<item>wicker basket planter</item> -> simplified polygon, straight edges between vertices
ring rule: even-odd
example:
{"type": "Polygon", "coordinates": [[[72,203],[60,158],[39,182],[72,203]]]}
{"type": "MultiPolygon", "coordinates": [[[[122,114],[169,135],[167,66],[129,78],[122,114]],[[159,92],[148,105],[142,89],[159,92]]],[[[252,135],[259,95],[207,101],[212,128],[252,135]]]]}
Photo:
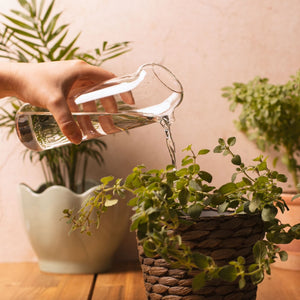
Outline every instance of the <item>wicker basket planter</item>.
{"type": "MultiPolygon", "coordinates": [[[[207,216],[199,218],[198,222],[188,227],[182,228],[178,228],[182,236],[184,243],[189,245],[194,250],[214,258],[215,262],[220,266],[227,264],[230,260],[235,259],[239,256],[243,256],[246,260],[246,265],[250,265],[253,261],[252,248],[257,240],[262,239],[264,235],[263,225],[260,216],[239,215],[231,216],[207,216]]],[[[146,257],[143,251],[143,247],[138,244],[139,256],[144,277],[146,293],[149,300],[200,300],[204,299],[219,300],[249,300],[256,299],[257,286],[248,281],[244,289],[240,290],[237,282],[228,282],[216,280],[207,283],[205,287],[198,291],[192,291],[192,282],[193,272],[188,273],[185,269],[172,269],[169,263],[159,257],[151,258],[146,257]]]]}

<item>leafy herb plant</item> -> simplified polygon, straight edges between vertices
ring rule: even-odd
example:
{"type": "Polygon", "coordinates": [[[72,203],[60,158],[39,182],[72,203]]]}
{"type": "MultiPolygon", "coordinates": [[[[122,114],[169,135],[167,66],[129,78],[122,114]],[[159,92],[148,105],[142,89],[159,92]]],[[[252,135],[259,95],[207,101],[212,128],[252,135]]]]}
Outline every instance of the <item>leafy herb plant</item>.
{"type": "Polygon", "coordinates": [[[299,185],[300,171],[300,167],[298,159],[300,154],[300,72],[297,72],[295,76],[291,76],[291,78],[286,84],[271,84],[268,78],[263,78],[257,77],[247,83],[235,83],[231,86],[223,88],[223,95],[230,103],[230,110],[235,111],[239,106],[241,110],[238,118],[235,122],[237,126],[242,132],[246,133],[249,138],[254,141],[261,150],[265,151],[267,147],[272,147],[281,153],[283,163],[287,166],[288,170],[292,175],[294,186],[300,191],[299,185]]]}
{"type": "Polygon", "coordinates": [[[76,212],[69,210],[64,211],[66,217],[72,225],[73,230],[79,229],[83,232],[89,233],[92,226],[99,226],[101,215],[108,207],[117,203],[116,195],[123,196],[126,191],[133,194],[134,198],[129,201],[129,205],[133,207],[133,212],[131,230],[136,231],[138,238],[142,244],[146,255],[150,257],[158,255],[177,266],[199,271],[193,279],[193,289],[201,289],[211,278],[218,278],[229,281],[239,280],[240,289],[245,286],[245,278],[249,276],[254,284],[258,284],[263,280],[265,271],[270,274],[270,264],[274,263],[276,259],[287,260],[287,253],[280,250],[278,244],[284,244],[300,238],[300,223],[293,226],[281,223],[276,217],[278,210],[282,212],[288,209],[285,202],[281,197],[282,189],[278,184],[287,180],[286,176],[268,168],[266,158],[259,156],[253,160],[253,165],[246,166],[239,155],[231,150],[237,140],[233,137],[227,140],[219,139],[218,144],[214,149],[214,153],[221,153],[225,156],[231,157],[231,162],[236,168],[230,181],[219,187],[212,186],[213,175],[201,168],[196,160],[209,152],[206,148],[195,153],[190,145],[184,150],[189,153],[182,161],[181,168],[176,170],[170,165],[161,170],[145,170],[144,166],[135,167],[125,180],[106,177],[101,179],[101,184],[95,194],[84,203],[80,211],[76,212]],[[202,212],[208,209],[216,210],[220,213],[260,215],[263,222],[266,235],[264,240],[257,241],[253,249],[255,262],[248,267],[245,266],[245,257],[239,257],[234,261],[229,261],[227,265],[221,267],[217,266],[212,257],[199,253],[192,252],[190,248],[182,242],[182,238],[176,230],[188,220],[193,223],[200,217],[202,212]]]}
{"type": "MultiPolygon", "coordinates": [[[[62,12],[54,13],[54,8],[55,0],[53,0],[47,5],[45,0],[38,1],[32,0],[17,0],[21,7],[21,10],[11,10],[11,15],[2,15],[5,20],[0,31],[0,57],[11,61],[20,62],[40,62],[64,60],[79,59],[83,60],[91,64],[99,66],[108,60],[113,59],[129,51],[130,42],[125,42],[110,44],[106,41],[102,42],[102,46],[91,51],[83,52],[77,44],[80,33],[73,38],[69,39],[69,24],[59,24],[59,22],[62,12]]],[[[45,187],[55,184],[66,186],[74,191],[81,191],[85,190],[86,173],[88,161],[92,159],[100,166],[103,162],[103,157],[101,153],[107,146],[103,141],[98,139],[84,142],[77,146],[73,145],[64,146],[57,149],[53,149],[40,152],[29,152],[30,161],[36,160],[41,163],[45,177],[45,187]],[[79,190],[76,184],[78,182],[82,183],[81,189],[79,190]],[[84,172],[77,172],[80,168],[84,172]]],[[[21,104],[17,99],[11,99],[11,109],[1,107],[0,116],[0,127],[4,127],[9,130],[9,134],[13,132],[15,127],[14,121],[15,115],[21,104]]]]}

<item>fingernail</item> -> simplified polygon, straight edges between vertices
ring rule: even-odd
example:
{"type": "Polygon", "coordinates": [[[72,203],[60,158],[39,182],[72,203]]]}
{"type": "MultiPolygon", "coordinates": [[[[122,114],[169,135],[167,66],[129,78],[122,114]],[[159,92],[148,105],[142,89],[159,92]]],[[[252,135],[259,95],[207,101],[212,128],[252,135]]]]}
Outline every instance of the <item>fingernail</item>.
{"type": "Polygon", "coordinates": [[[76,133],[69,135],[68,138],[72,143],[77,145],[81,143],[82,139],[82,136],[80,132],[80,134],[76,133]]]}

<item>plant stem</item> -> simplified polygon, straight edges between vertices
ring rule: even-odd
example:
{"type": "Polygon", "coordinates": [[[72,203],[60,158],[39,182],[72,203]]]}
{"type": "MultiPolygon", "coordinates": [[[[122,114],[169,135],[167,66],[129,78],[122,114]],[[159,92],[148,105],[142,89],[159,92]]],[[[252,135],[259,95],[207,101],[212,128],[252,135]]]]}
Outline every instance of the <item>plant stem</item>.
{"type": "Polygon", "coordinates": [[[82,174],[83,172],[82,177],[82,192],[86,191],[85,190],[86,180],[86,174],[88,162],[88,157],[84,157],[83,169],[82,174]]]}

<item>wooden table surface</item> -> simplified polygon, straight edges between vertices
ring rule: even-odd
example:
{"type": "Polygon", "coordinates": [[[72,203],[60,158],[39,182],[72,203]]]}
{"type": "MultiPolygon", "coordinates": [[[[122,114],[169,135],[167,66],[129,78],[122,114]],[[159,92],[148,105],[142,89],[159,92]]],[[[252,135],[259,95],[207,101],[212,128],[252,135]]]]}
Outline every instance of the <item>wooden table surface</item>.
{"type": "MultiPolygon", "coordinates": [[[[3,300],[146,300],[143,283],[143,278],[138,263],[132,262],[128,263],[123,263],[113,268],[109,273],[93,275],[66,275],[41,273],[36,263],[4,263],[0,264],[0,299],[3,300]]],[[[300,300],[300,272],[283,270],[281,269],[273,268],[272,273],[272,277],[267,276],[262,284],[259,284],[257,300],[300,300]]]]}

